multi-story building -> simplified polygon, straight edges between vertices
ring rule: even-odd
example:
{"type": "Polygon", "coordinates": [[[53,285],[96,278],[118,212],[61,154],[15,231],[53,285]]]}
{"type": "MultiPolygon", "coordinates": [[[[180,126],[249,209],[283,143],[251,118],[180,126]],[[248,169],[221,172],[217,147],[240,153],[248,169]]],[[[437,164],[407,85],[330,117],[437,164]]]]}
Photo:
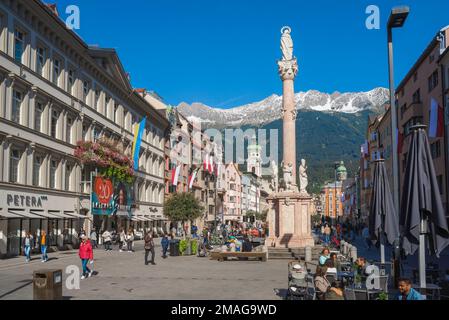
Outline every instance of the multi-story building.
{"type": "Polygon", "coordinates": [[[224,195],[223,208],[223,219],[225,223],[236,222],[243,222],[242,207],[241,208],[242,186],[242,174],[235,163],[226,164],[225,171],[226,194],[224,195]]]}
{"type": "MultiPolygon", "coordinates": [[[[411,140],[410,127],[417,124],[424,124],[428,126],[427,130],[429,131],[431,103],[432,99],[436,101],[439,106],[443,107],[443,90],[442,71],[440,67],[439,60],[441,55],[449,45],[449,26],[442,29],[438,32],[398,86],[396,90],[396,98],[398,109],[398,127],[400,132],[403,136],[403,147],[400,151],[399,160],[400,186],[403,185],[409,146],[411,140]]],[[[429,137],[435,169],[444,207],[447,208],[447,193],[446,178],[447,172],[445,164],[445,153],[446,147],[444,143],[444,136],[434,138],[429,137]]]]}
{"type": "Polygon", "coordinates": [[[245,218],[245,220],[253,222],[256,221],[252,217],[248,216],[248,212],[253,214],[260,213],[260,188],[258,178],[255,174],[251,173],[244,173],[242,176],[242,214],[245,218]]]}
{"type": "Polygon", "coordinates": [[[134,216],[139,217],[140,224],[150,222],[152,214],[162,215],[164,188],[163,174],[164,144],[164,132],[168,122],[148,103],[134,91],[115,51],[88,46],[80,37],[70,30],[54,11],[38,0],[0,2],[0,219],[0,256],[8,256],[20,254],[21,240],[27,230],[38,236],[42,230],[47,230],[52,248],[72,247],[77,241],[77,232],[83,227],[88,233],[93,224],[99,229],[125,227],[132,223],[127,219],[116,217],[92,216],[90,212],[90,173],[94,168],[82,166],[73,154],[78,141],[95,140],[103,136],[116,140],[120,140],[126,155],[131,153],[133,137],[133,125],[146,116],[149,120],[143,138],[139,164],[136,174],[134,216]]]}
{"type": "Polygon", "coordinates": [[[323,207],[323,215],[328,218],[335,219],[343,216],[343,204],[341,200],[342,192],[342,181],[337,181],[335,182],[331,182],[324,185],[321,192],[323,196],[323,201],[322,199],[323,207]]]}
{"type": "MultiPolygon", "coordinates": [[[[441,73],[443,76],[443,98],[444,104],[443,108],[446,110],[445,115],[445,141],[446,141],[445,145],[446,155],[445,153],[446,159],[446,168],[449,168],[449,117],[448,113],[449,107],[449,48],[445,48],[447,49],[441,54],[440,58],[439,63],[441,67],[441,73]]],[[[449,174],[446,174],[446,184],[448,187],[447,189],[446,187],[447,199],[449,199],[449,174]]]]}

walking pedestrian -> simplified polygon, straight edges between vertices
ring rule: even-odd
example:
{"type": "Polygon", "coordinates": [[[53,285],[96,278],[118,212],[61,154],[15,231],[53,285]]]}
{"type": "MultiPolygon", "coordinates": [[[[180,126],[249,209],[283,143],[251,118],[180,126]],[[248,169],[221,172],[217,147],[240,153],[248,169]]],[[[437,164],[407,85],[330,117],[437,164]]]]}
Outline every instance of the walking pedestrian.
{"type": "Polygon", "coordinates": [[[111,246],[112,238],[111,233],[107,230],[105,230],[102,235],[105,251],[110,251],[112,250],[111,246]]]}
{"type": "Polygon", "coordinates": [[[41,234],[39,241],[39,243],[41,250],[42,258],[41,262],[47,262],[48,260],[47,250],[48,244],[48,239],[47,235],[45,231],[42,231],[41,234]]]}
{"type": "Polygon", "coordinates": [[[369,250],[370,250],[372,245],[369,232],[368,226],[365,225],[365,226],[362,231],[362,237],[364,240],[366,249],[369,250]]]}
{"type": "Polygon", "coordinates": [[[93,263],[93,251],[92,246],[90,242],[87,237],[85,235],[81,237],[81,241],[79,249],[79,256],[81,260],[83,273],[81,279],[85,279],[87,277],[91,277],[93,272],[93,271],[88,268],[87,265],[89,262],[93,263]]]}
{"type": "Polygon", "coordinates": [[[33,236],[29,233],[31,232],[26,232],[26,235],[22,242],[23,242],[22,245],[26,258],[26,263],[30,262],[31,258],[30,259],[31,253],[31,251],[33,243],[33,236]]]}
{"type": "Polygon", "coordinates": [[[120,229],[119,240],[119,251],[122,252],[123,252],[123,249],[126,244],[126,234],[123,228],[120,229]]]}
{"type": "Polygon", "coordinates": [[[92,245],[93,250],[94,249],[98,248],[97,241],[97,234],[95,229],[93,229],[90,236],[91,241],[92,245]]]}
{"type": "Polygon", "coordinates": [[[134,237],[134,233],[132,228],[130,228],[126,237],[127,251],[129,252],[133,252],[133,245],[134,237]]]}
{"type": "Polygon", "coordinates": [[[163,234],[163,236],[161,240],[162,252],[162,256],[165,260],[167,257],[167,253],[170,241],[169,240],[166,234],[163,234]]]}
{"type": "Polygon", "coordinates": [[[326,223],[325,229],[324,227],[325,243],[327,245],[331,244],[330,243],[331,228],[326,223]]]}
{"type": "Polygon", "coordinates": [[[147,265],[149,264],[148,260],[148,256],[151,251],[151,264],[154,265],[155,265],[154,259],[155,257],[154,243],[153,239],[153,235],[151,231],[149,232],[147,232],[144,239],[145,259],[145,265],[147,265]]]}

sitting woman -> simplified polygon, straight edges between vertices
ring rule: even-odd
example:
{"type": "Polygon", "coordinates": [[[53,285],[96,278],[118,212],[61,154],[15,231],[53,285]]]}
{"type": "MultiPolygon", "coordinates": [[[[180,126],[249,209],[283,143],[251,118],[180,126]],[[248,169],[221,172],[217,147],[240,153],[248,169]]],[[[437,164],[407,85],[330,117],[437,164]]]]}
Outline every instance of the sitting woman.
{"type": "Polygon", "coordinates": [[[317,266],[316,273],[314,282],[317,293],[317,298],[320,300],[344,300],[343,290],[331,286],[330,282],[326,279],[327,267],[325,266],[317,266]]]}
{"type": "Polygon", "coordinates": [[[330,257],[330,250],[328,248],[324,248],[319,258],[319,265],[324,266],[326,262],[330,257]]]}
{"type": "Polygon", "coordinates": [[[337,269],[337,272],[341,272],[342,271],[341,268],[341,264],[338,258],[336,253],[331,253],[330,258],[331,259],[333,263],[333,267],[337,269]]]}

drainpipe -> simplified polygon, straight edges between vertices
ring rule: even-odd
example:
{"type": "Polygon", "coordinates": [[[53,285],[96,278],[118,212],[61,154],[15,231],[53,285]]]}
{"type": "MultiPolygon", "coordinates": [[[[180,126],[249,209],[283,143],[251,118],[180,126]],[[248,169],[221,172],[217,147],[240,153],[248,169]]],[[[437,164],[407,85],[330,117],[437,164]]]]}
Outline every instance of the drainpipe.
{"type": "MultiPolygon", "coordinates": [[[[442,95],[444,115],[444,139],[445,143],[443,143],[445,159],[445,167],[449,169],[449,156],[448,152],[449,147],[448,142],[449,144],[449,106],[447,105],[447,101],[445,91],[446,87],[448,87],[449,83],[449,79],[445,78],[449,75],[446,72],[444,63],[440,65],[441,70],[442,80],[442,95]]],[[[446,177],[445,181],[446,195],[445,209],[448,213],[449,193],[448,187],[449,185],[449,175],[447,172],[445,173],[446,177]]]]}

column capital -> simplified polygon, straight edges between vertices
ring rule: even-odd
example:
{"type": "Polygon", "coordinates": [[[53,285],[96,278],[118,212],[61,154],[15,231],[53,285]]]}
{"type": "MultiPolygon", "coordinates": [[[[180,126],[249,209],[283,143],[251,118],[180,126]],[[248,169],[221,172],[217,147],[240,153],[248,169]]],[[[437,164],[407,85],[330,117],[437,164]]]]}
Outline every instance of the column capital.
{"type": "Polygon", "coordinates": [[[280,76],[283,81],[286,80],[294,80],[299,70],[299,65],[298,67],[297,59],[292,59],[294,60],[279,60],[278,63],[278,71],[280,76]]]}

